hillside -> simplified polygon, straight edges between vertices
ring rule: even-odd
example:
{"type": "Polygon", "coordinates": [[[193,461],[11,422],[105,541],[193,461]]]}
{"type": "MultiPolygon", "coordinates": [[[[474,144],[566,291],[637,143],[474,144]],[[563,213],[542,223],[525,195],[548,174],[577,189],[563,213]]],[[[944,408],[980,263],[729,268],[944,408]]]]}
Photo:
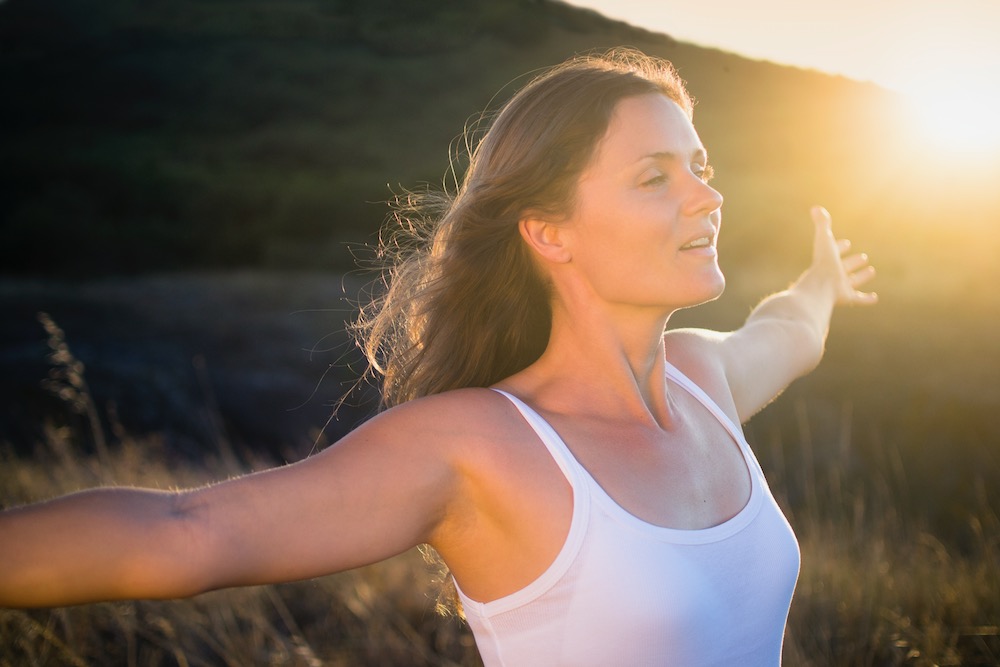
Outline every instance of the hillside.
{"type": "Polygon", "coordinates": [[[199,267],[304,267],[343,269],[353,262],[345,243],[367,242],[382,221],[391,192],[425,183],[440,184],[462,129],[482,111],[503,101],[532,71],[582,51],[628,43],[674,61],[700,101],[696,117],[729,200],[726,217],[751,223],[733,230],[733,248],[763,241],[753,222],[766,215],[781,223],[801,217],[804,206],[819,198],[836,210],[839,184],[859,147],[886,133],[878,118],[891,115],[893,98],[873,87],[691,46],[549,0],[478,1],[196,0],[86,3],[81,0],[10,0],[0,6],[0,155],[0,271],[9,274],[92,276],[199,267]],[[770,201],[776,197],[788,200],[776,216],[770,201]]]}

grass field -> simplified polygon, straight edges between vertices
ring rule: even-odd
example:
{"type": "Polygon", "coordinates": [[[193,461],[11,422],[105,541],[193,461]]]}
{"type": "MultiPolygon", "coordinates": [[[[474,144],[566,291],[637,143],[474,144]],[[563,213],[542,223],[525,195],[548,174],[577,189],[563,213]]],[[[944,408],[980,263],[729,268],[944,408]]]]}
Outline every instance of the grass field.
{"type": "MultiPolygon", "coordinates": [[[[805,403],[790,398],[799,421],[795,447],[786,446],[777,432],[766,435],[751,427],[750,434],[774,489],[800,539],[803,563],[785,641],[785,663],[792,666],[1000,665],[1000,521],[990,495],[1000,468],[986,445],[975,459],[981,463],[963,479],[970,493],[961,513],[965,525],[940,533],[932,515],[910,506],[909,499],[920,496],[896,446],[869,447],[862,466],[852,430],[852,411],[845,405],[833,427],[820,432],[805,403]]],[[[0,610],[0,666],[43,665],[415,665],[480,665],[470,632],[461,621],[435,614],[436,574],[416,551],[377,565],[308,582],[214,592],[183,601],[147,601],[95,604],[55,610],[0,610]]],[[[0,458],[0,504],[10,506],[102,484],[187,488],[271,464],[248,453],[234,453],[224,442],[199,465],[177,462],[157,437],[133,438],[113,423],[111,437],[88,429],[50,426],[32,456],[19,456],[8,446],[0,458]],[[91,454],[80,453],[94,439],[110,441],[91,454]]],[[[82,378],[76,380],[83,412],[92,411],[82,378]]]]}

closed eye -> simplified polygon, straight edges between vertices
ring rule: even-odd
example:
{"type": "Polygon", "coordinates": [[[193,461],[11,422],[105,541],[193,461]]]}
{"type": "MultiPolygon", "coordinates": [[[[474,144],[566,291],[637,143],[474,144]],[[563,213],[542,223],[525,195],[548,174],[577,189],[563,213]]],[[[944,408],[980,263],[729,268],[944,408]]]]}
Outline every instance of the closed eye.
{"type": "Polygon", "coordinates": [[[659,174],[641,182],[640,185],[644,187],[654,187],[661,184],[665,183],[667,179],[665,175],[659,174]]]}
{"type": "Polygon", "coordinates": [[[715,175],[713,167],[710,165],[696,165],[693,171],[704,182],[709,182],[715,175]]]}

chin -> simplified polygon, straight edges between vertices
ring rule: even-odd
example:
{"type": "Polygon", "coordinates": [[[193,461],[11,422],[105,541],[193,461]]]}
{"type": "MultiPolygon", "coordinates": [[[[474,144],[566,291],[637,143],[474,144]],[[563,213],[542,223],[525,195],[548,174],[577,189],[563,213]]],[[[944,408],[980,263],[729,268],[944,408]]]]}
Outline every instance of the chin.
{"type": "Polygon", "coordinates": [[[724,292],[726,285],[726,280],[724,275],[720,270],[717,275],[718,275],[717,285],[714,294],[710,300],[714,300],[720,297],[724,292]]]}
{"type": "Polygon", "coordinates": [[[711,285],[706,285],[705,294],[695,303],[690,306],[694,306],[713,301],[719,298],[724,292],[726,284],[725,276],[718,270],[711,285]]]}

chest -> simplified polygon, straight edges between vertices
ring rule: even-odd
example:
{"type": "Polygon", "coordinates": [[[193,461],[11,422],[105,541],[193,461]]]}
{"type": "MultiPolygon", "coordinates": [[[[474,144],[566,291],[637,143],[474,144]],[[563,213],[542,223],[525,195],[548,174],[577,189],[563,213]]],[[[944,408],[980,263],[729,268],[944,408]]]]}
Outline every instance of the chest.
{"type": "Polygon", "coordinates": [[[550,417],[550,421],[574,457],[604,491],[627,512],[648,523],[658,526],[690,530],[710,527],[728,520],[745,506],[751,493],[749,464],[740,445],[723,425],[701,405],[681,401],[677,411],[678,418],[670,429],[648,428],[632,424],[615,424],[597,420],[550,417]]]}
{"type": "Polygon", "coordinates": [[[758,478],[750,504],[733,520],[706,530],[677,530],[650,525],[630,515],[587,480],[574,487],[578,490],[573,525],[559,558],[547,569],[548,584],[526,588],[504,601],[503,609],[523,607],[514,612],[475,607],[466,610],[480,642],[487,624],[479,619],[489,617],[490,637],[502,646],[505,658],[518,665],[691,665],[719,667],[723,665],[776,665],[780,660],[783,629],[798,570],[798,551],[794,536],[762,480],[758,478]],[[539,656],[540,645],[552,652],[539,656]]]}
{"type": "Polygon", "coordinates": [[[435,545],[446,559],[463,590],[476,600],[495,600],[525,587],[546,571],[564,547],[581,494],[591,494],[590,485],[597,485],[621,511],[652,526],[688,530],[715,526],[738,514],[750,499],[752,486],[747,461],[732,434],[706,409],[698,403],[681,406],[681,413],[694,415],[678,420],[672,430],[645,429],[625,420],[532,413],[538,423],[513,418],[511,432],[495,446],[481,447],[469,470],[468,517],[454,533],[454,540],[435,545]],[[592,480],[572,486],[555,459],[568,457],[562,464],[592,480]],[[565,446],[567,453],[553,456],[565,446]]]}
{"type": "Polygon", "coordinates": [[[654,530],[631,529],[605,514],[599,502],[593,506],[588,535],[565,578],[566,590],[575,589],[574,602],[567,607],[567,634],[576,638],[564,644],[563,664],[671,664],[684,665],[777,664],[783,630],[798,570],[798,551],[794,536],[773,502],[764,501],[740,530],[721,538],[710,530],[703,541],[676,539],[654,530]],[[609,641],[606,629],[600,640],[602,627],[615,626],[615,640],[609,641]]]}

